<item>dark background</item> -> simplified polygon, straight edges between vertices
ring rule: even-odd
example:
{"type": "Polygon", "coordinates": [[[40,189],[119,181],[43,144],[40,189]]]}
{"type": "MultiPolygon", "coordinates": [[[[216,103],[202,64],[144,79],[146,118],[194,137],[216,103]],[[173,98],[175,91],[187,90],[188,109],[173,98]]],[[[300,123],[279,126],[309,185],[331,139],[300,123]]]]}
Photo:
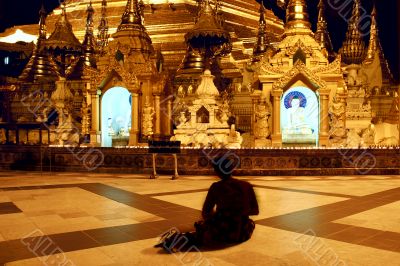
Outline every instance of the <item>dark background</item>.
{"type": "MultiPolygon", "coordinates": [[[[400,59],[399,50],[400,36],[399,32],[400,28],[400,1],[396,0],[375,0],[378,16],[378,22],[379,34],[385,55],[388,60],[395,78],[399,81],[399,65],[400,59]]],[[[38,23],[38,11],[40,8],[42,0],[0,0],[0,32],[13,25],[38,23]]],[[[347,20],[338,13],[338,7],[342,5],[347,7],[339,10],[344,14],[348,13],[347,18],[350,16],[352,4],[345,4],[352,0],[325,0],[326,6],[326,14],[328,26],[334,47],[336,51],[341,47],[347,28],[347,20]]],[[[311,21],[313,25],[313,30],[315,30],[317,17],[317,7],[319,0],[306,0],[307,2],[311,21]]],[[[272,9],[276,15],[282,19],[285,19],[285,11],[276,6],[275,0],[264,0],[266,7],[272,9]]],[[[46,9],[49,12],[59,5],[59,0],[43,0],[46,9]]],[[[374,0],[361,0],[361,5],[369,15],[370,14],[374,0]]],[[[364,39],[367,41],[369,37],[367,34],[364,39]]]]}

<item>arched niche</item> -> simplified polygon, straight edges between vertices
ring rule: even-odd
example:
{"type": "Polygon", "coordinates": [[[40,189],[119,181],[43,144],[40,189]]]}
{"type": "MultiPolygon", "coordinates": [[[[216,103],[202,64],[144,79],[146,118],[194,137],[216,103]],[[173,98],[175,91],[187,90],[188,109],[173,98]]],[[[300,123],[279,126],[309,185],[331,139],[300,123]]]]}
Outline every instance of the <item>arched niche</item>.
{"type": "Polygon", "coordinates": [[[114,87],[109,89],[102,95],[101,100],[101,146],[106,147],[113,147],[113,139],[121,141],[118,143],[123,143],[124,138],[127,141],[129,138],[129,130],[131,126],[131,95],[127,89],[122,87],[114,87]]]}

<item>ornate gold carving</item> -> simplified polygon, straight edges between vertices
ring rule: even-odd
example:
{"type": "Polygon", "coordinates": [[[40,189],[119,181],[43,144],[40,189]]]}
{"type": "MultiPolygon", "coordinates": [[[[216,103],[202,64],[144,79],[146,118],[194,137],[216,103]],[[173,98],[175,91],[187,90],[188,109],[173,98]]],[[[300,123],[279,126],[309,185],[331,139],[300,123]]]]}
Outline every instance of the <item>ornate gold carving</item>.
{"type": "Polygon", "coordinates": [[[272,74],[285,74],[285,70],[284,72],[281,68],[274,67],[267,61],[263,60],[261,64],[261,72],[267,72],[262,74],[266,74],[268,73],[272,74]]]}
{"type": "Polygon", "coordinates": [[[338,55],[336,59],[331,63],[325,66],[319,67],[312,69],[312,72],[315,73],[325,73],[340,74],[342,73],[341,66],[341,55],[338,55]]]}
{"type": "Polygon", "coordinates": [[[311,47],[307,46],[299,39],[295,44],[295,45],[288,47],[288,49],[286,51],[286,55],[290,56],[295,54],[298,50],[299,49],[301,49],[304,53],[310,55],[310,57],[313,53],[313,49],[311,47]]]}
{"type": "Polygon", "coordinates": [[[288,83],[292,80],[299,74],[301,74],[308,78],[310,82],[314,84],[317,88],[322,88],[326,87],[326,82],[321,79],[312,71],[308,69],[304,63],[299,60],[295,63],[295,64],[291,70],[290,70],[281,78],[275,83],[273,85],[273,90],[283,90],[288,83]]]}

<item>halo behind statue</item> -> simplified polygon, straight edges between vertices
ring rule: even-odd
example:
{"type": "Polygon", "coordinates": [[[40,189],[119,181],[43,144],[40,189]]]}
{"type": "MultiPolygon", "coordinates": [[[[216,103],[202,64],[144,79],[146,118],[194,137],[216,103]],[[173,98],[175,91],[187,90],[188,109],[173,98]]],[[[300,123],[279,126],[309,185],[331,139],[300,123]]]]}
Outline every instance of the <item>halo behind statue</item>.
{"type": "Polygon", "coordinates": [[[304,94],[298,91],[292,91],[285,96],[284,103],[286,109],[292,108],[292,100],[295,99],[299,99],[300,101],[300,107],[305,108],[307,104],[307,100],[304,94]]]}

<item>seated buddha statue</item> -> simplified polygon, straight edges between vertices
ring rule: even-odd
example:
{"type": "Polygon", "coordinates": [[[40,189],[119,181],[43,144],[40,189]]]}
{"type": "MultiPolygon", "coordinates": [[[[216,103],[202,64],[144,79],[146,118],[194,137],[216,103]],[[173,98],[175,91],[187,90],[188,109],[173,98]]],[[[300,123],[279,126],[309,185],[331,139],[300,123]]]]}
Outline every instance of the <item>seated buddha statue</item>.
{"type": "Polygon", "coordinates": [[[299,98],[295,96],[291,101],[291,107],[287,110],[289,119],[288,120],[288,125],[284,130],[286,134],[302,134],[306,135],[313,134],[313,131],[309,124],[305,121],[305,108],[300,106],[300,100],[299,98]]]}

